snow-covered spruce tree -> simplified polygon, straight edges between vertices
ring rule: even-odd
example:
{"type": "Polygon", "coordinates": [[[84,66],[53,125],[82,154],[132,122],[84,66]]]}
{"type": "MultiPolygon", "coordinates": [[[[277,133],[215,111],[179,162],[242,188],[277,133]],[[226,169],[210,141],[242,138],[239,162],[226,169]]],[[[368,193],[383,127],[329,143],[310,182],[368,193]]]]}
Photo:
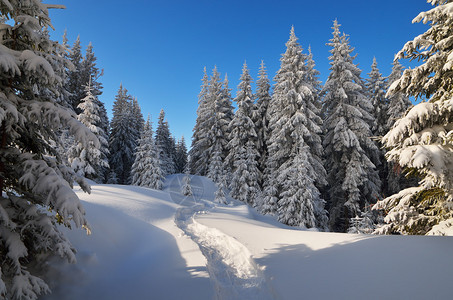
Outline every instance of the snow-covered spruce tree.
{"type": "Polygon", "coordinates": [[[77,107],[82,111],[78,116],[78,120],[86,126],[97,138],[99,142],[99,146],[92,142],[86,144],[79,142],[74,144],[69,151],[69,162],[74,171],[80,176],[99,182],[104,182],[104,170],[109,167],[107,155],[109,154],[108,149],[108,143],[107,136],[101,127],[101,120],[99,116],[100,112],[100,108],[97,104],[97,97],[92,94],[92,89],[90,83],[86,87],[86,96],[77,107]]]}
{"type": "Polygon", "coordinates": [[[252,79],[249,73],[246,63],[244,63],[237,94],[235,101],[237,104],[237,110],[230,124],[230,133],[228,146],[230,150],[226,160],[227,165],[231,167],[232,176],[230,186],[230,193],[233,198],[244,202],[255,207],[255,199],[259,192],[259,186],[258,181],[260,172],[257,166],[259,155],[256,146],[257,135],[255,131],[255,127],[252,120],[253,98],[251,85],[252,79]]]}
{"type": "Polygon", "coordinates": [[[214,201],[218,203],[225,204],[227,204],[228,203],[226,197],[227,193],[226,189],[227,185],[225,176],[224,176],[220,179],[219,183],[216,184],[217,188],[216,192],[215,193],[215,197],[214,201]]]}
{"type": "Polygon", "coordinates": [[[366,81],[366,86],[368,95],[370,98],[373,109],[374,119],[375,121],[371,129],[374,136],[383,136],[388,132],[389,128],[387,127],[388,115],[388,100],[385,96],[386,92],[386,84],[385,79],[380,72],[378,68],[376,58],[373,58],[373,62],[371,66],[371,70],[366,81]]]}
{"type": "MultiPolygon", "coordinates": [[[[388,162],[388,175],[387,179],[388,191],[388,195],[399,193],[402,189],[412,186],[416,186],[418,181],[416,177],[406,178],[400,165],[394,162],[388,162]]],[[[412,106],[412,103],[407,95],[400,91],[399,92],[395,92],[391,95],[388,95],[389,102],[388,109],[388,115],[387,128],[391,129],[396,121],[405,115],[406,111],[412,106]]],[[[392,84],[401,78],[403,67],[397,59],[393,63],[392,71],[387,80],[387,90],[389,90],[392,84]]]]}
{"type": "Polygon", "coordinates": [[[148,117],[138,143],[137,149],[135,155],[135,159],[131,171],[133,185],[148,187],[159,190],[162,189],[164,179],[158,152],[153,138],[152,125],[149,117],[148,117]]]}
{"type": "Polygon", "coordinates": [[[135,117],[133,113],[132,98],[128,93],[129,92],[120,85],[113,107],[113,117],[111,123],[111,132],[109,138],[109,149],[110,153],[109,164],[112,171],[115,172],[117,179],[117,183],[122,184],[130,184],[131,167],[135,159],[134,156],[140,134],[137,130],[135,117]]]}
{"type": "MultiPolygon", "coordinates": [[[[372,135],[375,137],[381,137],[387,133],[389,129],[387,126],[388,116],[388,100],[385,95],[386,93],[386,86],[387,84],[385,79],[379,71],[376,58],[373,58],[373,62],[371,66],[371,70],[365,84],[368,96],[371,102],[373,108],[372,113],[374,118],[371,126],[372,135]]],[[[381,182],[381,194],[388,195],[388,184],[387,180],[389,172],[388,165],[385,159],[384,154],[386,153],[381,148],[379,151],[379,164],[376,166],[378,171],[381,182]]],[[[383,147],[380,143],[376,141],[377,147],[379,148],[383,147]]]]}
{"type": "Polygon", "coordinates": [[[283,223],[292,226],[299,226],[309,228],[315,227],[316,223],[314,212],[314,205],[320,198],[320,194],[314,183],[314,178],[306,175],[312,174],[313,170],[308,160],[309,146],[301,146],[295,155],[293,163],[285,169],[279,175],[278,181],[282,180],[282,190],[278,204],[278,220],[283,223]]]}
{"type": "Polygon", "coordinates": [[[80,73],[82,84],[87,85],[90,81],[92,88],[92,94],[95,96],[101,96],[103,87],[101,82],[99,82],[99,78],[103,75],[103,70],[99,70],[99,69],[96,65],[96,61],[97,59],[94,54],[93,49],[92,43],[90,42],[87,47],[85,52],[85,56],[82,60],[80,64],[80,73]]]}
{"type": "MultiPolygon", "coordinates": [[[[388,108],[388,116],[387,127],[388,129],[392,128],[396,121],[401,118],[412,105],[412,103],[407,95],[401,91],[396,91],[394,90],[386,95],[389,99],[388,108]]],[[[391,74],[388,76],[386,90],[390,90],[391,85],[401,78],[403,69],[403,67],[397,59],[393,63],[391,74]]]]}
{"type": "MultiPolygon", "coordinates": [[[[286,45],[286,51],[281,58],[281,67],[274,79],[275,83],[273,96],[269,108],[269,125],[270,133],[267,142],[269,154],[266,172],[264,207],[263,212],[268,213],[277,213],[280,220],[293,224],[310,224],[309,220],[297,219],[288,220],[285,215],[290,214],[293,209],[289,202],[290,194],[286,193],[286,185],[290,171],[301,167],[296,165],[296,158],[300,149],[304,149],[308,173],[302,174],[313,180],[315,184],[324,185],[326,174],[321,159],[322,151],[320,134],[322,121],[319,116],[319,111],[314,102],[313,88],[307,80],[307,74],[306,55],[303,54],[294,32],[294,28],[291,28],[290,37],[286,45]]],[[[319,196],[319,191],[313,194],[311,206],[322,206],[323,201],[319,196]]],[[[300,218],[304,215],[296,213],[294,218],[300,218]]],[[[307,185],[307,190],[311,188],[307,185]]],[[[298,200],[302,202],[303,198],[298,200]]]]}
{"type": "Polygon", "coordinates": [[[83,82],[82,73],[82,62],[83,56],[81,51],[81,47],[80,36],[78,36],[72,47],[69,55],[69,59],[72,64],[73,65],[69,68],[68,75],[67,90],[69,91],[70,95],[69,99],[73,108],[75,112],[79,113],[77,106],[80,102],[81,99],[85,97],[84,85],[85,87],[88,82],[83,82]]]}
{"type": "Polygon", "coordinates": [[[228,136],[230,131],[229,126],[233,115],[231,114],[232,110],[231,100],[229,98],[228,83],[228,79],[225,78],[223,89],[219,79],[219,75],[216,69],[214,69],[210,82],[209,91],[209,96],[214,105],[214,114],[212,117],[212,125],[208,135],[210,148],[208,149],[209,155],[207,177],[217,183],[226,175],[227,166],[225,162],[226,156],[229,150],[228,147],[228,136]]]}
{"type": "Polygon", "coordinates": [[[175,148],[174,141],[171,137],[169,128],[168,123],[165,119],[165,113],[163,109],[159,113],[158,123],[155,135],[155,141],[156,145],[159,150],[159,155],[161,163],[161,167],[164,177],[171,174],[174,174],[175,170],[174,157],[175,148]]]}
{"type": "Polygon", "coordinates": [[[208,162],[208,151],[209,147],[208,142],[208,133],[212,126],[210,121],[214,113],[213,103],[209,102],[208,94],[209,86],[209,78],[204,67],[204,74],[202,80],[201,90],[198,96],[198,104],[196,124],[193,129],[192,146],[189,154],[190,158],[190,173],[204,176],[207,174],[208,162]]]}
{"type": "Polygon", "coordinates": [[[191,185],[191,179],[190,175],[188,171],[188,169],[186,169],[186,172],[184,177],[183,178],[183,184],[181,192],[184,196],[192,196],[193,194],[192,188],[191,185]]]}
{"type": "Polygon", "coordinates": [[[376,228],[375,221],[376,217],[375,215],[368,204],[367,202],[363,211],[362,211],[360,216],[356,215],[355,217],[351,218],[349,224],[348,233],[359,234],[372,234],[376,228]]]}
{"type": "Polygon", "coordinates": [[[408,188],[377,203],[374,209],[383,209],[388,213],[384,220],[388,223],[377,231],[383,233],[399,232],[405,234],[443,234],[443,227],[453,226],[453,88],[452,84],[453,50],[452,38],[453,32],[453,17],[451,13],[453,6],[453,1],[437,0],[429,0],[435,7],[429,11],[420,13],[412,22],[419,22],[430,23],[430,27],[426,32],[418,36],[412,41],[407,42],[401,51],[397,54],[396,59],[409,58],[423,61],[421,65],[413,69],[406,69],[401,78],[392,84],[388,93],[390,96],[398,92],[417,97],[426,97],[430,101],[420,103],[411,108],[402,119],[397,120],[390,132],[386,134],[382,140],[384,144],[389,150],[386,155],[388,160],[398,164],[410,173],[415,173],[422,178],[418,187],[408,188]]]}
{"type": "Polygon", "coordinates": [[[349,219],[361,213],[366,201],[373,204],[379,195],[380,189],[380,182],[377,170],[370,157],[370,153],[377,153],[378,149],[375,143],[370,139],[372,135],[369,125],[373,119],[369,113],[370,109],[370,102],[364,95],[363,86],[360,76],[361,71],[353,62],[355,56],[351,56],[352,49],[346,35],[340,35],[339,24],[335,19],[333,29],[333,37],[327,45],[331,46],[330,67],[331,72],[323,88],[326,118],[324,122],[324,146],[326,159],[325,164],[327,170],[329,186],[329,197],[330,227],[331,231],[346,232],[349,226],[349,219]]]}
{"type": "Polygon", "coordinates": [[[41,294],[49,292],[49,287],[41,278],[45,261],[50,256],[57,255],[71,262],[75,261],[75,251],[69,242],[60,231],[57,225],[84,227],[88,226],[84,210],[77,196],[72,189],[72,184],[75,178],[84,190],[89,192],[89,186],[71,170],[65,166],[55,147],[58,142],[57,130],[67,126],[77,141],[87,144],[91,141],[98,145],[96,137],[82,124],[76,118],[74,113],[61,105],[57,100],[63,82],[56,69],[63,64],[69,65],[67,61],[57,54],[61,49],[58,43],[50,40],[43,30],[52,26],[49,16],[48,8],[57,6],[43,4],[38,0],[21,1],[11,0],[2,2],[0,9],[2,17],[9,21],[1,23],[0,32],[0,64],[2,68],[0,75],[0,243],[0,297],[7,299],[36,299],[41,294]]]}
{"type": "Polygon", "coordinates": [[[268,140],[269,131],[268,127],[269,123],[268,107],[271,101],[270,88],[270,82],[268,78],[266,68],[264,62],[262,61],[260,66],[259,73],[259,78],[257,81],[257,88],[255,97],[256,99],[256,108],[254,111],[253,120],[255,124],[255,128],[257,135],[257,147],[259,154],[259,162],[258,166],[260,171],[261,176],[258,180],[261,188],[263,187],[265,173],[268,154],[266,141],[268,140]]]}
{"type": "Polygon", "coordinates": [[[176,147],[175,166],[175,173],[184,173],[187,167],[188,162],[187,149],[184,136],[182,136],[180,140],[176,143],[176,147]]]}

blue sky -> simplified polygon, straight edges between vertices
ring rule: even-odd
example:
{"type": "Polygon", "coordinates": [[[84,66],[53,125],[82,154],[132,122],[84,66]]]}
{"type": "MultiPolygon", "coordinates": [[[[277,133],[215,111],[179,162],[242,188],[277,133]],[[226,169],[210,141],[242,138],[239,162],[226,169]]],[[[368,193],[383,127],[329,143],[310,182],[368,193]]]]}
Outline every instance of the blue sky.
{"type": "MultiPolygon", "coordinates": [[[[56,30],[52,34],[53,39],[61,41],[64,30],[67,29],[70,45],[79,34],[84,48],[92,41],[99,68],[104,68],[104,75],[100,80],[104,86],[103,95],[99,98],[106,104],[110,117],[114,98],[121,82],[139,102],[145,117],[150,114],[155,124],[160,110],[164,109],[173,135],[179,139],[183,134],[189,147],[196,116],[197,101],[204,65],[210,72],[216,64],[223,77],[227,72],[234,97],[242,66],[246,60],[255,81],[261,59],[267,64],[269,78],[273,77],[278,69],[280,56],[285,50],[285,44],[289,36],[290,26],[294,25],[299,41],[304,49],[311,45],[317,69],[321,72],[321,80],[325,80],[329,73],[329,47],[325,45],[331,37],[333,20],[338,19],[343,32],[350,35],[350,43],[358,55],[355,61],[361,67],[364,78],[369,71],[373,56],[377,58],[379,68],[386,77],[389,73],[394,54],[400,50],[405,43],[426,30],[428,25],[412,24],[412,19],[419,13],[432,7],[423,0],[382,0],[378,1],[356,0],[323,0],[311,1],[295,0],[227,1],[213,0],[111,1],[99,0],[60,0],[51,3],[66,5],[66,10],[51,10],[52,22],[56,30]]],[[[408,62],[402,61],[406,67],[408,62]]]]}

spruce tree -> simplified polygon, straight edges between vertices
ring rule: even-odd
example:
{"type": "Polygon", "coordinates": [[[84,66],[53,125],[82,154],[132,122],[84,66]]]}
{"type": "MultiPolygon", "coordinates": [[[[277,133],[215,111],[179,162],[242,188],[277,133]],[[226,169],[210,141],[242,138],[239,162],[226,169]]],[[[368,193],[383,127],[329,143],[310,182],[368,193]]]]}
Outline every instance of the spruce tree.
{"type": "Polygon", "coordinates": [[[176,146],[175,163],[175,173],[184,173],[187,167],[188,161],[187,150],[184,137],[180,137],[182,138],[177,142],[176,146]]]}
{"type": "Polygon", "coordinates": [[[113,107],[113,116],[111,124],[111,132],[109,138],[109,150],[111,154],[109,160],[110,169],[115,172],[119,184],[130,184],[131,167],[135,159],[134,155],[140,134],[137,130],[136,123],[136,119],[133,113],[132,95],[131,97],[127,90],[120,85],[113,107]]]}
{"type": "Polygon", "coordinates": [[[453,32],[453,18],[451,14],[452,0],[431,0],[430,3],[435,7],[428,11],[420,13],[413,21],[427,23],[431,27],[412,41],[407,42],[401,51],[396,55],[396,59],[408,59],[422,61],[421,65],[412,69],[406,69],[400,79],[393,83],[388,94],[393,95],[398,92],[419,98],[426,97],[429,101],[420,103],[411,108],[401,119],[397,120],[392,129],[383,137],[382,141],[388,150],[386,157],[390,161],[398,164],[409,173],[414,173],[422,178],[417,187],[408,188],[377,203],[375,208],[384,209],[388,213],[384,220],[388,223],[378,231],[384,233],[398,232],[406,234],[443,234],[443,229],[453,226],[453,213],[452,209],[453,195],[453,157],[452,153],[453,143],[453,118],[452,109],[453,105],[452,68],[453,64],[452,57],[453,46],[451,39],[453,32]]]}
{"type": "Polygon", "coordinates": [[[228,136],[230,132],[229,126],[231,121],[232,113],[232,106],[229,98],[228,81],[226,76],[223,86],[220,81],[218,72],[215,68],[210,81],[209,92],[210,101],[214,102],[214,114],[212,118],[212,124],[209,133],[209,142],[208,157],[209,159],[208,164],[207,177],[211,179],[216,183],[219,183],[220,181],[226,174],[227,167],[225,161],[228,150],[228,136]]]}
{"type": "Polygon", "coordinates": [[[107,136],[101,127],[101,120],[99,116],[100,112],[100,108],[97,104],[98,102],[96,97],[92,93],[92,89],[90,83],[86,87],[86,97],[82,99],[77,108],[82,111],[78,116],[78,120],[86,126],[96,136],[100,144],[98,147],[94,142],[90,142],[87,146],[80,142],[74,144],[69,151],[69,162],[76,173],[80,176],[102,183],[104,180],[104,170],[109,167],[107,155],[109,154],[107,136]]]}
{"type": "Polygon", "coordinates": [[[132,179],[132,185],[147,187],[160,190],[162,188],[164,179],[158,152],[153,137],[152,127],[149,116],[141,133],[141,138],[139,139],[134,162],[131,169],[132,179]]]}
{"type": "Polygon", "coordinates": [[[55,147],[58,142],[58,130],[67,127],[76,140],[86,145],[92,142],[95,146],[99,146],[99,142],[89,129],[77,120],[73,112],[57,101],[64,83],[56,68],[69,65],[68,61],[57,54],[65,50],[57,42],[50,40],[45,31],[51,24],[47,5],[38,0],[23,1],[11,0],[5,1],[0,6],[1,15],[9,21],[2,24],[2,34],[0,38],[0,64],[2,68],[0,84],[0,147],[1,151],[0,172],[0,245],[0,296],[6,299],[34,299],[51,290],[42,278],[42,268],[46,263],[46,259],[54,255],[75,263],[75,250],[60,230],[58,224],[89,228],[82,205],[72,188],[73,183],[76,179],[82,189],[89,192],[89,185],[64,164],[55,147]]]}
{"type": "MultiPolygon", "coordinates": [[[[300,159],[304,161],[306,172],[302,175],[306,177],[305,181],[313,180],[314,184],[324,185],[326,174],[321,161],[322,150],[320,137],[322,120],[319,115],[319,110],[316,106],[311,83],[307,81],[308,76],[307,72],[306,57],[303,53],[293,28],[291,28],[290,37],[286,45],[286,51],[281,58],[281,66],[274,79],[275,83],[273,96],[269,108],[270,119],[269,124],[270,133],[267,142],[269,154],[266,172],[265,193],[263,213],[277,213],[279,219],[287,224],[295,225],[304,224],[311,227],[311,220],[313,216],[299,214],[300,209],[294,207],[294,201],[298,201],[298,208],[305,199],[297,198],[287,190],[288,177],[293,181],[297,180],[291,172],[297,172],[300,159]],[[310,219],[299,219],[305,216],[310,219]],[[305,157],[298,158],[298,154],[305,157]],[[299,153],[302,148],[304,153],[299,153]],[[291,214],[291,218],[286,216],[291,214]]],[[[322,207],[323,203],[316,186],[315,191],[309,200],[311,206],[322,207]]],[[[299,196],[306,193],[301,191],[296,193],[299,196]]],[[[311,186],[307,185],[305,189],[310,190],[311,186]]]]}
{"type": "Polygon", "coordinates": [[[193,194],[192,188],[191,185],[191,178],[186,168],[186,173],[184,177],[183,178],[183,184],[181,192],[184,196],[192,196],[193,194]]]}
{"type": "Polygon", "coordinates": [[[374,136],[382,136],[386,134],[389,129],[387,125],[388,117],[388,100],[385,96],[386,91],[386,83],[385,79],[380,72],[377,66],[377,62],[376,58],[373,58],[373,62],[371,66],[371,72],[368,74],[369,78],[367,79],[366,86],[368,94],[370,98],[373,109],[374,119],[375,121],[371,129],[374,136]]]}
{"type": "Polygon", "coordinates": [[[67,88],[70,94],[69,99],[74,111],[78,113],[80,112],[77,107],[81,100],[85,95],[84,87],[88,81],[84,82],[82,74],[82,62],[83,56],[81,51],[81,47],[80,36],[78,36],[72,47],[69,55],[69,59],[72,64],[72,69],[71,67],[68,73],[68,86],[67,88]]]}
{"type": "Polygon", "coordinates": [[[97,59],[94,54],[93,49],[92,43],[90,42],[87,47],[85,52],[85,56],[82,60],[80,64],[80,71],[81,81],[83,85],[87,85],[91,81],[92,91],[93,96],[100,96],[102,93],[103,86],[98,80],[103,74],[103,70],[99,70],[99,69],[96,65],[96,61],[97,59]]]}
{"type": "Polygon", "coordinates": [[[370,158],[371,154],[377,153],[378,149],[375,144],[370,138],[372,134],[369,125],[373,121],[373,117],[367,112],[372,110],[369,100],[365,97],[362,82],[360,75],[361,71],[353,62],[354,56],[350,56],[353,50],[350,46],[346,35],[340,35],[340,26],[335,19],[333,29],[333,37],[327,45],[331,46],[330,67],[331,72],[323,88],[326,118],[324,122],[325,137],[323,141],[326,159],[325,164],[328,174],[329,190],[330,230],[344,232],[349,228],[349,219],[361,213],[366,201],[373,203],[379,195],[380,187],[380,182],[376,167],[370,158]]]}
{"type": "Polygon", "coordinates": [[[252,120],[253,98],[251,86],[252,80],[247,67],[246,63],[244,63],[237,94],[235,101],[237,104],[237,110],[230,124],[230,133],[228,146],[230,150],[229,154],[226,158],[226,162],[231,168],[232,176],[230,186],[230,193],[233,198],[244,202],[255,207],[255,201],[260,189],[258,182],[259,176],[258,161],[259,155],[256,146],[257,135],[255,131],[255,127],[252,120]]]}
{"type": "Polygon", "coordinates": [[[161,163],[161,167],[164,177],[171,174],[175,174],[175,167],[174,158],[175,148],[174,141],[171,137],[168,123],[165,119],[165,113],[163,109],[159,113],[158,123],[155,135],[155,141],[156,145],[159,150],[159,155],[161,163]]]}
{"type": "MultiPolygon", "coordinates": [[[[387,178],[388,192],[387,196],[398,193],[402,190],[411,186],[416,186],[418,181],[415,175],[410,178],[406,178],[400,165],[395,162],[388,162],[388,176],[387,178]]],[[[393,127],[394,123],[405,115],[406,111],[412,106],[412,103],[407,95],[399,91],[388,95],[389,102],[388,109],[388,117],[387,126],[389,129],[393,127]]],[[[391,85],[401,78],[403,67],[397,59],[393,63],[392,72],[388,77],[387,90],[390,90],[391,85]]]]}
{"type": "Polygon", "coordinates": [[[260,66],[259,73],[259,78],[257,81],[257,89],[255,97],[256,99],[256,105],[255,114],[253,118],[255,125],[257,136],[257,147],[259,154],[259,162],[258,166],[260,171],[261,177],[258,181],[261,187],[263,187],[265,173],[268,154],[267,145],[266,141],[267,141],[269,134],[269,119],[268,108],[271,101],[270,88],[270,82],[268,78],[266,68],[264,62],[262,61],[260,66]]]}
{"type": "Polygon", "coordinates": [[[201,90],[198,96],[198,104],[196,124],[193,129],[192,144],[190,152],[190,172],[193,174],[197,174],[203,176],[207,174],[208,163],[208,154],[209,144],[208,133],[211,128],[210,121],[214,113],[213,108],[213,104],[209,102],[208,94],[209,84],[209,78],[204,67],[204,74],[202,80],[201,90]]]}
{"type": "MultiPolygon", "coordinates": [[[[407,95],[401,91],[393,91],[392,93],[388,93],[389,104],[388,105],[388,114],[387,127],[388,129],[392,128],[396,121],[401,118],[412,105],[412,103],[407,95]]],[[[391,86],[395,83],[400,79],[402,75],[403,67],[398,60],[395,60],[392,65],[392,70],[390,74],[387,79],[387,84],[386,91],[390,90],[391,86]]]]}
{"type": "MultiPolygon", "coordinates": [[[[385,79],[379,71],[376,58],[373,58],[373,62],[371,66],[371,70],[367,77],[369,77],[366,82],[367,93],[372,105],[373,121],[371,128],[372,133],[374,137],[381,137],[387,133],[389,129],[387,126],[388,118],[388,100],[385,95],[386,94],[385,90],[387,84],[385,79]]],[[[379,149],[379,162],[374,162],[377,168],[382,185],[381,186],[381,194],[388,195],[388,185],[387,179],[389,175],[389,167],[384,156],[385,153],[380,143],[376,142],[376,144],[379,149]]]]}

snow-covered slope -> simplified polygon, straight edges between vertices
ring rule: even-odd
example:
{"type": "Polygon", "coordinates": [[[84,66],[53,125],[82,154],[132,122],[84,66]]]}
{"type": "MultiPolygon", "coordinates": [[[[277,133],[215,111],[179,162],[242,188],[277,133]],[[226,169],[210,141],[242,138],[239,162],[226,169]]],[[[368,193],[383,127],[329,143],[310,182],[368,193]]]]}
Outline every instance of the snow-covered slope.
{"type": "Polygon", "coordinates": [[[94,234],[88,236],[78,230],[66,231],[78,252],[76,266],[56,261],[51,262],[49,278],[54,293],[43,299],[300,299],[449,299],[451,295],[450,281],[453,276],[453,237],[371,236],[315,232],[293,229],[280,224],[271,218],[258,215],[253,209],[231,199],[228,207],[213,203],[215,187],[207,178],[194,176],[191,181],[195,196],[184,197],[180,193],[183,175],[174,175],[167,178],[163,192],[130,186],[92,184],[92,195],[78,193],[84,204],[94,234]]]}

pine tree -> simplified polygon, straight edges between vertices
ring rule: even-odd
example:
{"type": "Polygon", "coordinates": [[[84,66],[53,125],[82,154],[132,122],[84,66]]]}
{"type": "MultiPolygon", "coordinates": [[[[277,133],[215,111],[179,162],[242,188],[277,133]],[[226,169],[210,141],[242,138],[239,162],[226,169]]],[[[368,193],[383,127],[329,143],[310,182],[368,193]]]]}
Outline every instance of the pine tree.
{"type": "Polygon", "coordinates": [[[131,169],[132,179],[132,184],[138,186],[149,187],[155,189],[161,190],[163,185],[163,173],[161,169],[161,165],[157,148],[154,142],[151,122],[149,116],[144,126],[140,139],[139,139],[134,162],[131,169]]]}
{"type": "Polygon", "coordinates": [[[70,150],[69,159],[71,166],[78,175],[99,182],[104,182],[104,170],[109,167],[107,156],[109,154],[108,149],[108,143],[106,134],[100,126],[101,122],[99,115],[100,109],[97,103],[96,98],[92,93],[92,89],[90,83],[86,86],[86,96],[78,106],[81,112],[78,116],[78,120],[86,126],[96,136],[99,141],[100,145],[96,146],[94,142],[90,142],[87,146],[80,142],[73,145],[70,150]]]}
{"type": "Polygon", "coordinates": [[[89,192],[90,188],[87,183],[64,164],[55,147],[58,142],[58,130],[67,127],[76,140],[86,145],[93,141],[94,146],[99,146],[98,140],[86,127],[77,120],[75,114],[57,101],[64,83],[57,68],[70,65],[60,54],[64,49],[61,45],[49,39],[46,29],[51,26],[48,9],[49,5],[43,4],[38,0],[22,1],[12,0],[5,1],[0,6],[1,15],[9,22],[2,22],[2,34],[0,38],[0,64],[2,68],[0,84],[0,147],[1,151],[0,172],[0,245],[0,296],[5,299],[36,299],[40,295],[50,291],[48,286],[41,277],[40,267],[44,266],[46,258],[56,255],[75,263],[75,251],[57,225],[84,227],[88,229],[88,225],[82,205],[72,188],[73,183],[76,179],[82,189],[89,192]]]}
{"type": "Polygon", "coordinates": [[[171,137],[169,128],[168,123],[165,119],[165,113],[163,109],[162,109],[159,116],[157,130],[156,128],[155,141],[156,145],[159,150],[159,155],[161,163],[161,167],[164,177],[171,174],[175,174],[175,169],[174,158],[175,148],[174,141],[171,137]]]}
{"type": "Polygon", "coordinates": [[[325,137],[323,143],[324,145],[329,186],[330,230],[344,232],[349,228],[349,219],[361,213],[366,201],[372,202],[378,197],[380,189],[380,181],[375,166],[370,158],[371,154],[377,153],[378,149],[375,144],[370,138],[371,132],[369,125],[373,120],[372,116],[367,112],[371,110],[370,103],[364,95],[363,86],[360,76],[361,71],[353,62],[355,56],[351,56],[352,49],[346,35],[340,35],[338,22],[334,20],[333,37],[327,45],[332,47],[330,59],[331,71],[323,89],[326,118],[324,125],[325,137]]]}
{"type": "Polygon", "coordinates": [[[377,64],[376,58],[373,58],[373,62],[371,66],[371,71],[368,75],[369,77],[367,80],[366,86],[369,97],[370,97],[373,108],[374,119],[375,121],[371,129],[374,136],[383,136],[388,132],[389,128],[387,127],[388,115],[388,101],[385,95],[386,84],[385,79],[379,71],[377,64]]]}
{"type": "Polygon", "coordinates": [[[260,67],[259,74],[259,79],[257,80],[256,103],[256,108],[254,112],[253,121],[254,121],[257,134],[257,147],[259,154],[259,162],[258,166],[261,174],[263,175],[258,180],[261,188],[263,185],[265,173],[268,154],[267,146],[266,142],[268,138],[269,134],[269,121],[268,108],[271,101],[270,88],[270,82],[268,78],[266,68],[262,60],[260,67]]]}
{"type": "Polygon", "coordinates": [[[135,159],[134,154],[137,146],[137,142],[140,134],[137,130],[135,117],[133,113],[132,97],[129,95],[127,90],[120,85],[113,107],[113,116],[111,124],[111,132],[109,138],[109,150],[111,154],[109,160],[110,169],[115,172],[119,184],[130,184],[131,167],[135,159]]]}
{"type": "MultiPolygon", "coordinates": [[[[311,221],[300,219],[306,215],[299,213],[302,199],[296,199],[287,189],[287,181],[289,177],[295,182],[295,175],[291,174],[302,167],[297,165],[300,161],[296,159],[299,154],[300,149],[304,149],[306,159],[304,158],[305,167],[308,172],[302,175],[306,177],[305,182],[311,178],[315,184],[321,185],[325,183],[326,174],[321,161],[322,150],[320,137],[322,121],[319,116],[319,108],[315,106],[314,87],[307,81],[308,75],[308,69],[306,63],[307,56],[302,53],[302,48],[299,44],[293,28],[291,28],[290,37],[286,45],[286,51],[281,58],[281,67],[274,79],[275,83],[273,96],[269,108],[269,125],[270,133],[267,141],[269,156],[267,165],[263,209],[264,213],[277,213],[279,219],[287,224],[295,225],[304,224],[311,227],[311,221]],[[299,202],[296,206],[293,201],[299,202]]],[[[323,202],[316,187],[313,194],[311,206],[322,207],[323,202]]],[[[307,185],[307,191],[312,187],[307,185]]],[[[304,194],[301,190],[298,195],[304,194]]]]}
{"type": "Polygon", "coordinates": [[[258,161],[259,155],[256,146],[257,133],[256,135],[254,124],[252,120],[253,98],[251,86],[252,80],[247,67],[246,63],[244,63],[237,94],[235,99],[238,108],[230,124],[230,134],[228,146],[230,150],[229,154],[226,158],[226,163],[231,167],[232,175],[230,186],[230,193],[233,198],[244,202],[255,207],[255,199],[260,190],[258,182],[259,176],[258,161]]]}
{"type": "Polygon", "coordinates": [[[419,98],[426,97],[430,101],[420,103],[411,108],[404,117],[396,121],[392,129],[383,137],[382,141],[389,150],[386,156],[388,160],[401,166],[409,173],[415,173],[422,178],[418,187],[408,188],[377,203],[374,208],[385,209],[388,213],[385,220],[388,224],[380,228],[379,232],[384,233],[399,232],[405,234],[442,234],[442,229],[453,224],[452,204],[453,200],[453,156],[451,151],[453,144],[453,116],[452,112],[453,102],[453,88],[451,84],[453,77],[451,70],[453,65],[452,56],[453,46],[450,41],[453,34],[453,18],[451,14],[452,0],[431,0],[430,3],[436,7],[428,11],[420,13],[413,21],[418,22],[429,23],[430,28],[424,33],[418,36],[412,41],[407,42],[401,51],[396,55],[396,59],[409,59],[422,61],[421,65],[412,69],[406,69],[400,79],[393,83],[388,93],[391,96],[398,92],[419,98]]]}

